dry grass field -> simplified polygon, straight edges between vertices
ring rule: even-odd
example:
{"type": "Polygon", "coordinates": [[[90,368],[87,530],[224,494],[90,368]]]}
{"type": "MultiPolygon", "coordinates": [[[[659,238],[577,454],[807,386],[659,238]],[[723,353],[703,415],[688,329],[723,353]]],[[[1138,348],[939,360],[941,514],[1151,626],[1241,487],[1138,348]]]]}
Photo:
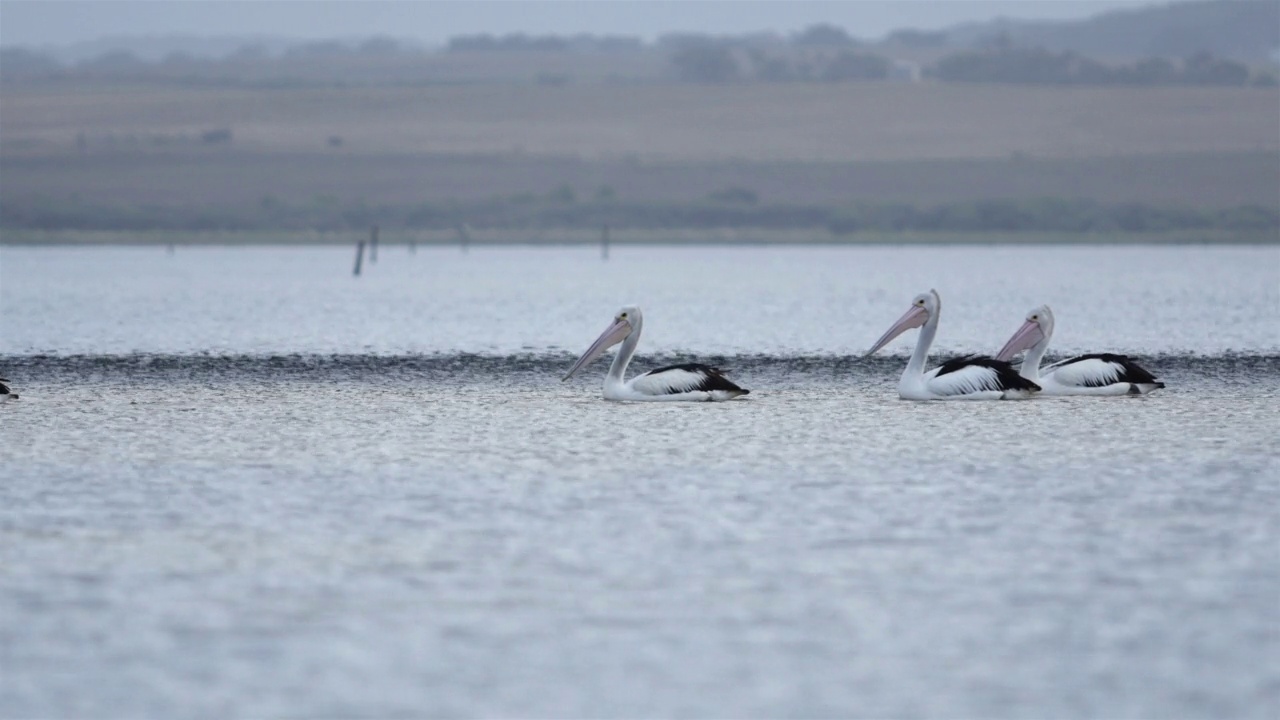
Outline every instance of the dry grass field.
{"type": "Polygon", "coordinates": [[[567,185],[578,198],[592,198],[603,188],[627,202],[695,202],[730,187],[753,191],[762,203],[843,205],[854,202],[940,203],[1045,197],[1222,208],[1251,204],[1274,208],[1280,200],[1280,91],[1274,88],[965,86],[924,83],[771,84],[767,85],[607,84],[565,86],[490,84],[450,86],[250,89],[140,85],[110,87],[60,84],[0,86],[0,199],[11,206],[52,199],[122,206],[228,207],[272,201],[313,202],[320,198],[380,205],[550,194],[567,185]],[[220,127],[232,131],[230,143],[203,143],[201,134],[220,127]]]}
{"type": "Polygon", "coordinates": [[[121,205],[235,205],[273,199],[297,203],[325,197],[379,204],[405,204],[527,195],[546,196],[567,185],[581,199],[590,199],[606,187],[623,201],[678,202],[702,200],[729,187],[752,191],[764,203],[811,204],[878,202],[933,204],[991,199],[1056,197],[1116,203],[1137,202],[1213,207],[1274,203],[1280,194],[1280,153],[1212,153],[1071,159],[978,159],[816,163],[725,161],[650,162],[619,160],[588,161],[558,157],[327,153],[256,153],[237,149],[195,149],[141,152],[122,150],[89,154],[81,158],[28,156],[6,157],[0,177],[0,195],[11,201],[76,196],[91,202],[121,205]]]}
{"type": "Polygon", "coordinates": [[[840,84],[743,84],[706,86],[677,84],[551,86],[505,85],[296,89],[185,88],[156,86],[112,87],[5,86],[0,101],[0,150],[5,154],[74,154],[78,132],[92,143],[111,137],[146,143],[226,126],[233,131],[235,148],[258,152],[327,152],[327,138],[341,136],[346,154],[519,154],[587,159],[634,158],[650,161],[705,161],[720,160],[834,162],[992,158],[1081,158],[1133,155],[1280,151],[1280,91],[1274,88],[969,86],[925,83],[848,83],[840,84]]]}

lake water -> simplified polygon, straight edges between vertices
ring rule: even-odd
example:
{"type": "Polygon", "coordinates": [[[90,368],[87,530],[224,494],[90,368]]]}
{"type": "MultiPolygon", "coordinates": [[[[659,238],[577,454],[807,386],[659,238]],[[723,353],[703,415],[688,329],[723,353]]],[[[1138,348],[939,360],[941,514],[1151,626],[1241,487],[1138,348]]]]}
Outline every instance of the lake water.
{"type": "Polygon", "coordinates": [[[0,371],[23,397],[0,406],[0,716],[1041,717],[1276,717],[1280,712],[1280,322],[1280,248],[618,248],[605,264],[589,249],[383,249],[380,261],[351,278],[351,251],[337,248],[26,248],[0,247],[0,371]],[[1057,351],[1127,351],[1169,385],[1148,398],[1045,398],[1019,403],[906,403],[894,391],[912,334],[869,361],[857,356],[930,286],[945,300],[937,352],[995,351],[1036,303],[1054,306],[1057,351]],[[687,358],[718,362],[753,395],[724,404],[612,404],[599,399],[604,360],[564,384],[558,378],[625,302],[647,311],[636,369],[687,358]]]}

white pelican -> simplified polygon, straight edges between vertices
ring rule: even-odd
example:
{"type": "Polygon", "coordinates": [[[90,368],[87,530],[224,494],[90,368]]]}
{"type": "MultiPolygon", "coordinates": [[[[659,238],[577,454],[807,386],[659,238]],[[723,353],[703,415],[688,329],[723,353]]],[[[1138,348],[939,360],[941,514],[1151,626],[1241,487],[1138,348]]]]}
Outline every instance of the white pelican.
{"type": "Polygon", "coordinates": [[[1028,398],[1041,389],[1037,384],[1018,375],[1009,363],[985,357],[969,356],[953,359],[928,372],[924,371],[929,349],[935,337],[940,314],[941,301],[936,289],[916,296],[911,307],[873,346],[867,355],[875,353],[907,330],[923,326],[914,351],[902,376],[898,387],[900,398],[910,400],[950,400],[954,399],[985,400],[1028,398]]]}
{"type": "Polygon", "coordinates": [[[626,370],[636,349],[643,325],[643,317],[639,307],[629,306],[619,310],[611,324],[574,364],[562,381],[567,381],[580,369],[620,342],[622,346],[616,356],[604,381],[603,395],[606,400],[621,401],[724,401],[750,393],[729,380],[716,368],[698,364],[685,364],[656,369],[640,375],[629,381],[624,380],[626,370]]]}
{"type": "Polygon", "coordinates": [[[15,400],[19,397],[16,393],[12,393],[10,389],[6,383],[11,382],[3,378],[0,378],[0,402],[5,402],[11,400],[15,400]]]}
{"type": "Polygon", "coordinates": [[[1040,385],[1046,395],[1092,395],[1105,396],[1146,394],[1165,385],[1126,356],[1106,353],[1086,354],[1058,362],[1041,369],[1040,363],[1053,334],[1054,318],[1049,306],[1045,305],[1034,309],[1027,314],[1025,322],[996,355],[997,359],[1009,361],[1019,352],[1029,348],[1020,369],[1021,376],[1040,385]]]}

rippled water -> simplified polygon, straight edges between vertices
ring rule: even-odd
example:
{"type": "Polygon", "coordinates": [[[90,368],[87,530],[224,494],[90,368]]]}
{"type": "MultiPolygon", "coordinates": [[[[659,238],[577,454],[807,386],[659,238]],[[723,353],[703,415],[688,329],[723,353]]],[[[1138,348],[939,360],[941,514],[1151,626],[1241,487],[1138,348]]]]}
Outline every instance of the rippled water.
{"type": "Polygon", "coordinates": [[[653,716],[1274,717],[1280,710],[1280,476],[1276,327],[1280,254],[1270,249],[1047,249],[865,250],[622,250],[607,266],[579,250],[391,253],[358,281],[335,250],[19,250],[0,248],[0,370],[24,397],[0,406],[0,716],[653,716]],[[1022,403],[901,403],[893,393],[902,357],[856,357],[926,287],[937,286],[947,303],[939,343],[945,352],[995,349],[1035,302],[1054,303],[1062,349],[1133,352],[1170,387],[1146,398],[1044,398],[1022,403]],[[648,317],[639,368],[693,356],[725,365],[753,395],[726,404],[612,404],[598,399],[603,362],[567,384],[558,377],[624,300],[644,303],[648,317]]]}

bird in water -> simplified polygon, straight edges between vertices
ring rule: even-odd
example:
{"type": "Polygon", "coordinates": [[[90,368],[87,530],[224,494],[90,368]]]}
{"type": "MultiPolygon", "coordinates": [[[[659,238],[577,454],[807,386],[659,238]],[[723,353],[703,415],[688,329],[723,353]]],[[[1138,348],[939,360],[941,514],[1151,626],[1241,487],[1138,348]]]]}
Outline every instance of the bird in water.
{"type": "Polygon", "coordinates": [[[988,357],[968,356],[952,359],[929,371],[925,371],[929,350],[936,334],[941,308],[941,301],[936,289],[914,297],[911,308],[873,345],[867,356],[873,354],[909,329],[922,328],[916,346],[899,383],[899,398],[910,400],[986,400],[1029,398],[1041,389],[1037,384],[1018,375],[1009,363],[988,357]]]}
{"type": "Polygon", "coordinates": [[[723,401],[749,394],[749,390],[740,387],[728,379],[720,369],[700,364],[680,364],[648,371],[629,380],[625,379],[626,370],[636,350],[643,326],[643,314],[637,306],[627,306],[618,311],[612,322],[575,363],[561,381],[567,380],[614,345],[622,344],[604,380],[603,395],[606,400],[619,401],[723,401]]]}
{"type": "Polygon", "coordinates": [[[8,384],[10,381],[0,377],[0,402],[5,402],[18,399],[18,394],[12,392],[8,384]]]}
{"type": "Polygon", "coordinates": [[[1024,323],[997,354],[997,359],[1010,360],[1023,350],[1027,350],[1020,371],[1021,376],[1040,385],[1045,395],[1089,395],[1098,396],[1143,395],[1166,386],[1124,354],[1095,353],[1076,356],[1041,368],[1040,364],[1051,339],[1054,328],[1054,316],[1049,306],[1043,305],[1028,312],[1024,323]]]}

